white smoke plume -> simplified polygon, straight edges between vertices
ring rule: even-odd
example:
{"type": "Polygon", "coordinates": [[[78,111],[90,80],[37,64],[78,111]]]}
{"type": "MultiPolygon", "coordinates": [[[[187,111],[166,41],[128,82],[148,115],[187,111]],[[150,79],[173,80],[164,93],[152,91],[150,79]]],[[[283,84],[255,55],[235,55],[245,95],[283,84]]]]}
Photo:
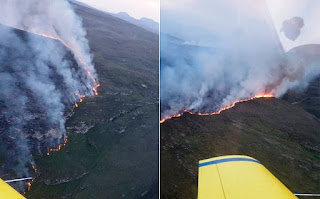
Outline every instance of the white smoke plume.
{"type": "MultiPolygon", "coordinates": [[[[309,82],[320,74],[320,45],[306,45],[297,47],[285,53],[274,23],[265,0],[240,0],[222,1],[216,0],[212,1],[206,0],[180,0],[180,7],[167,0],[163,0],[161,14],[161,111],[162,117],[173,115],[186,109],[196,112],[211,112],[216,111],[223,107],[231,105],[236,100],[249,98],[256,95],[269,94],[279,97],[286,93],[288,89],[305,88],[309,82]]],[[[305,21],[305,27],[308,28],[309,23],[305,21]]]]}
{"type": "Polygon", "coordinates": [[[83,28],[81,18],[76,15],[68,1],[64,0],[24,0],[0,0],[0,112],[0,136],[6,155],[5,162],[0,173],[6,173],[13,165],[17,177],[24,177],[30,172],[27,168],[32,160],[31,153],[45,153],[52,147],[56,147],[66,138],[65,123],[65,112],[70,110],[83,96],[92,96],[96,94],[97,76],[92,61],[92,57],[86,37],[86,32],[83,28]]]}

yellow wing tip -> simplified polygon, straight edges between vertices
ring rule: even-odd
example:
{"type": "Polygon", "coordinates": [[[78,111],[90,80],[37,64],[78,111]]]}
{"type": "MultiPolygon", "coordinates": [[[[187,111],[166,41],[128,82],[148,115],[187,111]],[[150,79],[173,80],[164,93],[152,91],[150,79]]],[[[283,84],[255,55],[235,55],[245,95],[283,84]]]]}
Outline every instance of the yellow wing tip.
{"type": "Polygon", "coordinates": [[[298,198],[265,167],[257,160],[249,156],[241,155],[227,155],[201,160],[199,164],[198,199],[238,199],[242,198],[249,199],[261,198],[268,199],[272,198],[291,199],[296,199],[298,198]]]}
{"type": "Polygon", "coordinates": [[[0,178],[0,198],[3,199],[25,199],[25,197],[24,197],[20,194],[13,188],[0,178]]]}
{"type": "Polygon", "coordinates": [[[225,159],[236,158],[242,158],[251,159],[257,161],[257,160],[249,156],[243,155],[225,155],[223,156],[215,157],[207,159],[201,160],[199,161],[199,165],[200,164],[213,161],[225,159]]]}

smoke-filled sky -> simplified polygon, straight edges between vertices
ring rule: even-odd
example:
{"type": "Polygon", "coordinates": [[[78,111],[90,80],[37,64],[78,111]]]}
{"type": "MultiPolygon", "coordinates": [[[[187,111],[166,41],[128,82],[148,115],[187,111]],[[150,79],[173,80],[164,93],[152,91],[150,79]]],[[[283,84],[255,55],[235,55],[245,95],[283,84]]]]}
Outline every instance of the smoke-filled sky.
{"type": "MultiPolygon", "coordinates": [[[[192,0],[161,0],[161,5],[162,31],[184,37],[191,42],[201,42],[202,45],[209,45],[212,43],[205,37],[214,32],[218,29],[228,28],[228,19],[236,16],[242,3],[241,0],[224,1],[192,0]],[[181,27],[183,26],[194,27],[193,31],[182,34],[181,27]],[[224,8],[229,7],[229,9],[224,8]],[[204,36],[204,38],[199,38],[204,36]]],[[[320,27],[320,12],[318,12],[320,5],[320,1],[316,0],[265,0],[274,25],[276,29],[285,50],[287,51],[298,45],[316,43],[320,43],[320,29],[315,27],[320,27]],[[282,23],[286,20],[296,16],[303,18],[305,22],[305,25],[301,31],[301,36],[294,42],[287,39],[281,31],[282,23]]],[[[244,11],[249,15],[255,16],[256,12],[256,9],[250,9],[255,7],[254,2],[244,11]]],[[[225,32],[230,32],[232,28],[230,29],[225,29],[225,32]]],[[[242,19],[238,16],[239,21],[242,19]]]]}
{"type": "Polygon", "coordinates": [[[79,0],[79,1],[87,4],[98,9],[113,13],[124,12],[126,12],[131,16],[135,18],[139,19],[143,17],[149,18],[159,22],[159,18],[160,0],[106,0],[79,0]]]}
{"type": "MultiPolygon", "coordinates": [[[[180,0],[174,1],[162,0],[161,9],[161,103],[162,117],[180,112],[187,109],[197,112],[210,112],[229,105],[234,101],[266,93],[280,97],[289,89],[305,88],[310,80],[320,74],[320,61],[317,55],[319,46],[312,46],[302,47],[288,53],[287,39],[282,36],[283,32],[279,31],[279,27],[275,25],[274,20],[279,20],[282,27],[282,19],[286,19],[285,13],[293,12],[294,8],[298,17],[300,14],[299,9],[300,1],[277,1],[282,3],[283,12],[274,8],[278,12],[272,12],[268,9],[277,6],[276,0],[272,0],[267,4],[266,0],[231,0],[227,1],[213,0],[180,0]]],[[[308,44],[320,44],[315,40],[311,40],[311,35],[317,35],[317,26],[313,25],[319,21],[317,17],[305,17],[305,26],[301,30],[303,36],[308,28],[310,33],[308,44]]],[[[308,16],[317,16],[318,7],[303,11],[303,13],[309,11],[308,16]]],[[[304,44],[296,40],[296,47],[304,44]]],[[[309,4],[310,8],[319,4],[309,4]]],[[[293,13],[291,17],[295,17],[293,13]]]]}

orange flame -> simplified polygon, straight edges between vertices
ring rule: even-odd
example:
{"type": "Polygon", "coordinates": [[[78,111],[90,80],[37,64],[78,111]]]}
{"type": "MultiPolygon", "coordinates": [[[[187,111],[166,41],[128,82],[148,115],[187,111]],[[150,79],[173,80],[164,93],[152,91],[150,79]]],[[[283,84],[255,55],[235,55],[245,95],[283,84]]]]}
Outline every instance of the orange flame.
{"type": "Polygon", "coordinates": [[[77,93],[74,94],[78,97],[79,97],[79,101],[81,104],[86,96],[84,95],[80,95],[77,93]]]}
{"type": "Polygon", "coordinates": [[[61,38],[57,37],[56,37],[42,33],[32,32],[35,34],[48,38],[59,41],[66,47],[71,50],[74,54],[75,56],[84,67],[87,72],[88,75],[94,84],[95,85],[92,89],[92,92],[93,90],[95,96],[99,95],[98,94],[97,88],[101,86],[100,85],[96,80],[88,68],[87,64],[85,62],[81,57],[79,52],[78,52],[70,46],[64,41],[61,38]]]}
{"type": "Polygon", "coordinates": [[[64,41],[61,38],[57,37],[56,37],[42,33],[40,33],[32,32],[35,34],[48,38],[59,41],[66,47],[71,50],[74,54],[77,59],[78,57],[79,62],[83,64],[84,67],[87,72],[87,73],[91,79],[95,84],[96,86],[97,84],[97,83],[95,79],[91,73],[88,69],[87,65],[83,60],[78,52],[70,46],[64,41]]]}
{"type": "MultiPolygon", "coordinates": [[[[56,152],[61,150],[62,148],[62,147],[66,146],[66,145],[68,141],[68,137],[67,135],[63,143],[58,145],[58,147],[56,148],[50,148],[48,152],[47,151],[47,156],[49,156],[51,152],[56,152]]],[[[30,191],[32,184],[35,180],[35,178],[33,179],[29,182],[27,184],[27,191],[30,191]]],[[[38,171],[36,167],[31,162],[31,165],[35,173],[39,172],[38,171]]],[[[23,195],[25,195],[26,194],[26,190],[24,193],[23,191],[23,195]]]]}
{"type": "MultiPolygon", "coordinates": [[[[25,191],[21,194],[25,195],[27,190],[28,191],[30,191],[33,181],[34,183],[35,178],[34,178],[29,182],[28,181],[27,186],[26,191],[25,191]]],[[[30,161],[31,166],[35,173],[37,173],[38,170],[37,169],[33,163],[31,162],[30,161]]]]}
{"type": "Polygon", "coordinates": [[[165,121],[170,119],[175,118],[181,117],[184,113],[188,113],[194,115],[204,116],[217,115],[224,111],[225,111],[234,107],[235,107],[236,104],[239,103],[248,101],[261,98],[272,98],[276,97],[272,94],[258,94],[253,97],[245,99],[239,100],[237,100],[230,105],[222,108],[219,110],[215,112],[207,113],[195,113],[189,110],[184,110],[183,113],[181,113],[171,116],[164,117],[164,118],[160,120],[160,122],[161,124],[165,122],[165,121]]]}
{"type": "MultiPolygon", "coordinates": [[[[98,94],[97,88],[101,86],[100,85],[96,80],[88,68],[87,64],[85,62],[81,56],[81,53],[80,53],[74,49],[63,40],[59,37],[54,36],[43,33],[40,33],[35,31],[27,30],[30,32],[37,35],[44,37],[49,38],[53,40],[59,41],[67,48],[71,50],[74,54],[74,55],[84,67],[88,75],[94,84],[95,85],[92,89],[93,92],[96,97],[98,94]]],[[[26,30],[16,27],[12,27],[18,29],[25,31],[27,31],[26,30]]],[[[7,26],[9,26],[8,24],[7,26]]]]}
{"type": "Polygon", "coordinates": [[[66,145],[68,141],[68,137],[67,135],[63,143],[58,145],[58,147],[56,148],[50,148],[48,152],[47,151],[47,156],[49,156],[51,152],[56,152],[61,150],[62,148],[62,147],[66,146],[66,145]]]}
{"type": "MultiPolygon", "coordinates": [[[[82,64],[88,75],[94,84],[96,86],[93,86],[92,90],[95,96],[99,95],[98,94],[98,87],[102,86],[98,83],[88,68],[87,64],[85,62],[81,57],[79,52],[72,48],[64,41],[61,38],[57,37],[56,37],[42,33],[32,32],[32,33],[48,38],[59,41],[67,48],[71,50],[74,54],[74,55],[79,61],[82,64]]],[[[55,152],[60,151],[62,147],[66,146],[66,145],[68,141],[68,137],[67,135],[63,143],[58,145],[58,147],[56,148],[50,148],[47,154],[49,156],[51,152],[55,152]]],[[[27,191],[30,191],[32,183],[33,183],[35,179],[31,179],[33,180],[27,183],[27,191]]],[[[82,103],[84,98],[87,96],[83,95],[75,94],[76,96],[80,96],[79,102],[82,103]]],[[[31,163],[33,169],[37,174],[37,168],[31,163]]],[[[76,102],[73,108],[79,107],[78,106],[78,104],[76,102]]],[[[25,195],[26,191],[22,194],[25,195]]]]}
{"type": "MultiPolygon", "coordinates": [[[[30,191],[32,184],[34,181],[34,179],[31,180],[31,181],[27,183],[27,191],[30,191]]],[[[23,195],[25,195],[26,192],[25,191],[23,195]]]]}
{"type": "Polygon", "coordinates": [[[98,90],[97,90],[99,86],[100,88],[100,83],[96,84],[92,89],[93,91],[95,96],[99,95],[98,94],[98,90]]]}

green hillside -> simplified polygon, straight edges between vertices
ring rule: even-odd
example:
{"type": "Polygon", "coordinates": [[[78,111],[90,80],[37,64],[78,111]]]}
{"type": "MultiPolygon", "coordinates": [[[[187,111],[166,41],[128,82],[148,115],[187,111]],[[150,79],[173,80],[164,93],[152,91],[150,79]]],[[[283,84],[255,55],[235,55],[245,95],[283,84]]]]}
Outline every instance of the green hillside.
{"type": "Polygon", "coordinates": [[[219,115],[207,116],[201,116],[186,114],[179,118],[175,118],[167,121],[161,125],[161,198],[174,198],[193,199],[197,197],[198,160],[204,159],[217,156],[235,154],[243,154],[251,156],[259,160],[263,164],[291,190],[296,193],[314,193],[320,190],[319,178],[320,168],[320,120],[300,107],[280,99],[256,99],[256,100],[240,103],[233,108],[223,112],[219,115]]]}

